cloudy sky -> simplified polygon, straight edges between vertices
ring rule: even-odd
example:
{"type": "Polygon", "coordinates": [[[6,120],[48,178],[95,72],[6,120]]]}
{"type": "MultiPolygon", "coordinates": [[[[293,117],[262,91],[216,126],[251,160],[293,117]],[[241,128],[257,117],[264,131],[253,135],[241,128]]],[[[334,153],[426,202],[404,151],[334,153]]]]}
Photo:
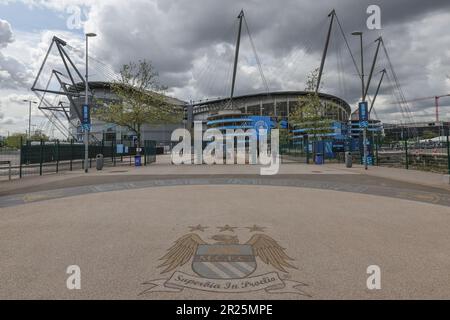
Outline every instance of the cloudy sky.
{"type": "MultiPolygon", "coordinates": [[[[94,32],[99,36],[91,41],[90,53],[98,62],[91,67],[94,78],[110,80],[112,71],[118,71],[124,63],[141,59],[151,60],[159,72],[161,81],[169,87],[169,94],[185,101],[228,96],[230,91],[232,66],[237,28],[237,15],[242,8],[270,90],[304,90],[307,73],[318,67],[325,40],[328,22],[327,14],[335,8],[352,50],[359,64],[359,39],[349,34],[357,29],[364,32],[365,69],[367,75],[375,49],[374,39],[382,35],[397,76],[407,100],[450,93],[450,0],[388,0],[384,1],[346,0],[282,0],[278,1],[262,0],[235,1],[209,0],[96,0],[0,0],[0,135],[26,130],[27,124],[27,107],[21,100],[33,97],[31,86],[53,35],[63,38],[74,48],[69,50],[82,69],[83,33],[94,32]],[[382,30],[368,30],[366,23],[368,6],[373,4],[381,8],[382,30]]],[[[342,97],[355,107],[361,91],[357,73],[338,28],[334,26],[328,59],[325,67],[322,91],[342,97]]],[[[267,90],[262,80],[248,34],[244,27],[236,88],[237,94],[263,92],[267,90]]],[[[404,121],[404,116],[396,101],[397,92],[393,84],[393,74],[382,51],[369,93],[374,93],[381,69],[388,67],[388,77],[382,87],[376,109],[377,117],[386,122],[404,121]]],[[[416,121],[434,120],[434,99],[426,99],[408,104],[416,121]]],[[[450,98],[441,98],[441,118],[450,122],[450,98]]],[[[41,128],[45,121],[38,110],[33,110],[33,124],[41,128]]]]}

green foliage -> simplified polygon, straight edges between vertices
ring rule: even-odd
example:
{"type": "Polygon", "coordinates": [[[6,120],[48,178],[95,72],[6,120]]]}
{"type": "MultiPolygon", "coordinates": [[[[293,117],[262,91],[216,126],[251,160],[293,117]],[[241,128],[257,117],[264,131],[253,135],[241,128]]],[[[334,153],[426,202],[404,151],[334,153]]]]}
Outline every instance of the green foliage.
{"type": "Polygon", "coordinates": [[[112,91],[117,97],[117,101],[110,103],[106,103],[99,101],[100,106],[93,110],[93,115],[98,119],[110,123],[126,127],[137,134],[140,142],[141,128],[143,124],[148,124],[171,123],[181,121],[182,117],[182,110],[171,104],[163,93],[166,88],[160,85],[158,81],[158,74],[149,62],[144,60],[137,63],[131,62],[123,67],[120,73],[120,80],[112,84],[112,91]]]}
{"type": "Polygon", "coordinates": [[[19,149],[20,149],[21,145],[21,137],[24,143],[25,142],[27,138],[27,135],[23,133],[14,133],[5,139],[5,146],[10,148],[19,149]]]}
{"type": "Polygon", "coordinates": [[[31,136],[31,141],[38,141],[42,140],[42,141],[46,142],[50,140],[50,137],[49,137],[43,133],[36,133],[31,136]]]}
{"type": "Polygon", "coordinates": [[[279,128],[279,142],[281,146],[285,146],[289,144],[289,130],[287,129],[283,129],[279,128]]]}
{"type": "Polygon", "coordinates": [[[434,131],[426,130],[428,131],[424,131],[422,135],[422,139],[427,140],[425,139],[429,139],[430,140],[439,136],[439,134],[432,132],[434,131]]]}
{"type": "Polygon", "coordinates": [[[290,120],[294,127],[305,129],[305,134],[311,137],[315,140],[318,135],[330,133],[332,121],[328,119],[324,116],[325,112],[325,108],[321,103],[319,95],[315,90],[317,84],[319,69],[316,69],[308,75],[305,90],[308,92],[305,97],[298,98],[299,108],[296,108],[290,115],[290,120]]]}
{"type": "Polygon", "coordinates": [[[45,142],[50,140],[48,136],[43,133],[36,133],[32,135],[30,139],[28,138],[27,134],[23,133],[14,133],[5,139],[4,143],[5,147],[13,148],[16,149],[20,149],[21,147],[21,138],[24,145],[28,140],[33,141],[38,141],[42,140],[45,142]]]}

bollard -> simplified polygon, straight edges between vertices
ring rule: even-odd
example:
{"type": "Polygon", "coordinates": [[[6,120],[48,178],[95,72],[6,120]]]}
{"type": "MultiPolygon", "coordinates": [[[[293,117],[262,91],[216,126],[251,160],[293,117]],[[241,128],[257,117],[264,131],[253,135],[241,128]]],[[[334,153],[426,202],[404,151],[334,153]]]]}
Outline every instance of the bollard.
{"type": "Polygon", "coordinates": [[[352,168],[352,164],[353,160],[352,157],[352,153],[350,152],[345,152],[345,159],[346,167],[348,168],[352,168]]]}
{"type": "Polygon", "coordinates": [[[104,156],[102,154],[98,154],[96,157],[96,168],[99,172],[100,171],[103,169],[104,163],[104,156]]]}

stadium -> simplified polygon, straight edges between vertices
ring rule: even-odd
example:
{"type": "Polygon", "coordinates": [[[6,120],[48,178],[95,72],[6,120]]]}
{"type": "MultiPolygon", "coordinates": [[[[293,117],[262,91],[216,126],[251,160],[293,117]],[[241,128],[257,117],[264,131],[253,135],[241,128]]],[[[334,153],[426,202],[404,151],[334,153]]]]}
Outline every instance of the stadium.
{"type": "MultiPolygon", "coordinates": [[[[302,107],[302,99],[309,93],[304,91],[283,91],[237,96],[232,99],[228,98],[202,101],[190,105],[186,102],[175,98],[166,97],[175,108],[184,108],[186,113],[184,121],[175,124],[155,125],[148,124],[143,128],[142,135],[143,140],[154,140],[159,145],[169,146],[171,133],[176,129],[181,127],[192,128],[193,122],[202,122],[204,130],[214,128],[224,131],[228,129],[257,129],[263,125],[268,129],[277,128],[289,128],[291,114],[302,107]]],[[[351,107],[347,102],[338,97],[323,93],[318,93],[325,111],[324,118],[330,120],[333,124],[332,132],[327,137],[334,139],[344,139],[348,120],[351,115],[351,107]]],[[[129,140],[135,134],[128,129],[99,121],[93,115],[91,133],[99,140],[129,140]]],[[[107,82],[90,82],[89,86],[96,101],[91,101],[91,107],[100,108],[97,101],[107,103],[118,99],[111,90],[111,84],[107,82]]],[[[76,120],[84,102],[83,97],[76,97],[70,112],[71,119],[76,120]]],[[[83,130],[80,124],[74,129],[82,141],[83,130]]],[[[293,139],[302,137],[297,130],[293,130],[293,139]]],[[[77,91],[83,91],[84,84],[80,84],[77,91]]]]}
{"type": "MultiPolygon", "coordinates": [[[[289,129],[291,144],[296,145],[300,148],[306,148],[304,128],[296,127],[289,118],[298,108],[302,108],[302,99],[309,93],[305,91],[281,91],[237,96],[232,99],[228,98],[202,101],[191,104],[172,97],[166,97],[174,108],[184,108],[185,112],[184,120],[178,123],[154,125],[146,124],[142,129],[141,135],[143,140],[151,140],[156,141],[157,145],[168,149],[172,146],[171,135],[174,130],[180,128],[192,128],[194,122],[201,122],[204,131],[211,128],[220,129],[224,134],[226,130],[251,129],[257,130],[261,128],[270,130],[276,128],[289,129]]],[[[323,150],[328,158],[334,158],[338,152],[344,152],[345,142],[349,134],[355,137],[351,150],[359,152],[358,137],[361,130],[357,121],[348,121],[353,117],[350,105],[344,100],[336,96],[324,93],[318,93],[324,111],[323,118],[330,121],[331,125],[328,129],[329,133],[322,135],[320,142],[316,142],[318,150],[323,150]]],[[[124,142],[131,145],[137,134],[126,128],[100,121],[93,116],[92,123],[91,136],[97,140],[124,142]]],[[[111,90],[111,84],[107,82],[90,82],[89,86],[95,101],[90,102],[93,108],[100,108],[98,101],[105,103],[116,101],[117,97],[111,90]]],[[[76,97],[70,111],[70,117],[75,122],[84,102],[83,97],[76,97]]],[[[382,126],[379,121],[371,121],[370,132],[382,132],[382,126]]],[[[78,125],[72,129],[80,141],[83,139],[83,128],[78,120],[78,125]]],[[[78,91],[83,91],[84,84],[79,84],[78,91]]],[[[310,144],[310,149],[313,150],[314,146],[310,144]]]]}
{"type": "MultiPolygon", "coordinates": [[[[215,128],[223,131],[241,129],[256,129],[265,128],[269,130],[275,128],[288,129],[289,143],[303,149],[326,152],[328,157],[334,157],[336,153],[343,153],[350,136],[351,143],[350,150],[360,152],[362,131],[357,113],[353,113],[350,105],[340,97],[319,91],[330,35],[329,31],[317,79],[317,88],[308,91],[316,92],[322,105],[320,117],[327,122],[326,133],[314,136],[314,140],[321,140],[312,145],[306,128],[299,127],[290,117],[305,104],[303,102],[310,92],[304,91],[271,91],[268,86],[257,53],[253,47],[255,60],[258,64],[262,80],[266,87],[265,92],[240,95],[235,95],[235,91],[242,24],[246,26],[250,38],[251,38],[243,11],[238,16],[239,28],[234,60],[230,95],[225,98],[210,99],[193,102],[187,102],[175,97],[167,97],[168,102],[175,108],[183,108],[186,116],[177,123],[157,125],[147,124],[141,128],[140,136],[143,141],[150,140],[154,141],[160,146],[171,147],[171,135],[174,130],[180,128],[192,129],[194,122],[202,122],[204,131],[210,128],[215,128]]],[[[49,89],[48,83],[44,90],[33,85],[32,90],[37,92],[60,94],[68,99],[58,104],[47,104],[42,96],[44,107],[40,106],[40,110],[51,113],[47,116],[51,121],[57,111],[65,114],[69,123],[69,136],[79,142],[83,141],[83,128],[81,124],[81,112],[85,96],[84,78],[65,51],[72,48],[64,41],[54,36],[49,52],[54,44],[58,48],[63,62],[69,61],[74,70],[70,70],[64,62],[65,69],[71,84],[60,78],[63,73],[54,69],[51,73],[50,79],[58,79],[58,85],[64,90],[59,92],[49,89]],[[82,81],[75,81],[76,75],[82,81]]],[[[112,91],[113,76],[112,80],[89,81],[89,106],[93,109],[90,133],[91,140],[119,142],[135,142],[137,134],[129,129],[110,123],[106,123],[95,119],[95,108],[101,108],[100,101],[104,104],[118,101],[118,97],[112,91]]],[[[374,135],[384,131],[379,120],[369,120],[368,131],[374,135]]],[[[98,62],[90,64],[99,75],[103,73],[107,76],[113,74],[98,62]]],[[[330,30],[333,25],[333,19],[330,20],[330,30]]],[[[41,71],[36,78],[35,85],[39,79],[41,71]]],[[[42,67],[46,64],[47,58],[45,58],[42,67]]]]}

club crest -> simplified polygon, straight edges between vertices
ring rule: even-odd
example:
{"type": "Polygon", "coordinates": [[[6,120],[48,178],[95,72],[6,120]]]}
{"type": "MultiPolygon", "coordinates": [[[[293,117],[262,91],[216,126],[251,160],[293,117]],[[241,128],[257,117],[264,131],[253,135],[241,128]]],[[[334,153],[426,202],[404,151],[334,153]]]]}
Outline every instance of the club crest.
{"type": "Polygon", "coordinates": [[[204,232],[208,227],[190,227],[191,232],[178,238],[168,250],[166,254],[160,258],[161,262],[157,267],[163,275],[173,272],[172,276],[168,279],[161,279],[143,283],[152,286],[140,294],[155,292],[179,292],[188,289],[217,292],[240,293],[264,290],[268,293],[294,293],[309,296],[299,288],[308,285],[296,281],[284,280],[289,272],[298,268],[293,263],[294,259],[287,254],[285,249],[273,238],[263,233],[265,228],[256,226],[244,228],[249,230],[251,234],[246,242],[241,243],[234,230],[239,228],[227,225],[223,227],[217,227],[219,232],[207,238],[200,236],[198,232],[204,232]],[[273,272],[254,276],[258,268],[258,262],[274,268],[273,272]],[[185,267],[190,262],[193,275],[177,270],[185,267]]]}

